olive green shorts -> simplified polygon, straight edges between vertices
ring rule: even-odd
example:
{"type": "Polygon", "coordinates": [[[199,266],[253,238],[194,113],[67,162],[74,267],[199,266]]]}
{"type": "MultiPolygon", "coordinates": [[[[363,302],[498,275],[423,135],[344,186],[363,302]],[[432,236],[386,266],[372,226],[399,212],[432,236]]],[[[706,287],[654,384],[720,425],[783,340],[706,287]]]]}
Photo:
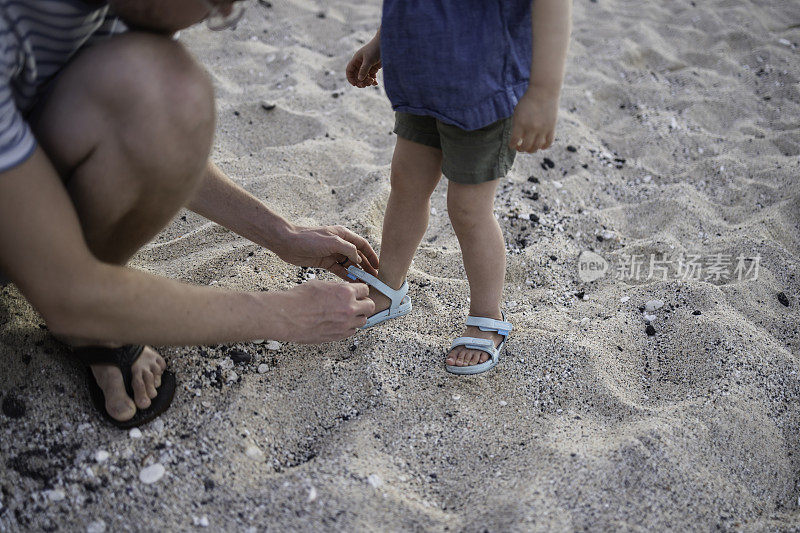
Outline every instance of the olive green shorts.
{"type": "Polygon", "coordinates": [[[505,176],[512,166],[517,152],[509,147],[512,124],[512,117],[505,118],[477,130],[468,131],[441,121],[433,117],[396,112],[396,119],[394,133],[407,140],[442,150],[442,172],[449,180],[464,184],[477,184],[497,179],[505,176]]]}

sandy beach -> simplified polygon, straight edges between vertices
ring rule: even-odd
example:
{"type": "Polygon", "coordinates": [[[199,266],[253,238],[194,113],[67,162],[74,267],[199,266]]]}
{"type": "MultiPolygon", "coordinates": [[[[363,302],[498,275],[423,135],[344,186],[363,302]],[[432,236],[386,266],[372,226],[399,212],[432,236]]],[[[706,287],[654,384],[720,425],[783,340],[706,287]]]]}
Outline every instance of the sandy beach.
{"type": "MultiPolygon", "coordinates": [[[[270,341],[199,347],[159,347],[180,382],[175,401],[164,417],[130,434],[102,422],[89,403],[83,373],[12,284],[0,290],[0,531],[493,531],[800,531],[800,3],[788,1],[635,2],[628,0],[574,0],[574,25],[555,146],[546,152],[519,157],[500,189],[495,207],[509,250],[503,310],[516,327],[497,369],[478,377],[447,375],[442,358],[468,312],[468,291],[458,245],[447,216],[445,179],[433,195],[430,226],[408,275],[413,313],[338,343],[310,346],[270,341]]],[[[357,90],[345,81],[344,65],[380,24],[380,2],[273,1],[253,3],[236,30],[215,34],[200,26],[181,32],[180,39],[208,69],[217,91],[218,123],[212,157],[230,176],[281,214],[301,224],[344,224],[378,247],[388,191],[394,117],[382,87],[357,90]]],[[[186,210],[135,257],[133,267],[194,283],[244,290],[280,290],[328,273],[289,266],[269,252],[186,210]]]]}

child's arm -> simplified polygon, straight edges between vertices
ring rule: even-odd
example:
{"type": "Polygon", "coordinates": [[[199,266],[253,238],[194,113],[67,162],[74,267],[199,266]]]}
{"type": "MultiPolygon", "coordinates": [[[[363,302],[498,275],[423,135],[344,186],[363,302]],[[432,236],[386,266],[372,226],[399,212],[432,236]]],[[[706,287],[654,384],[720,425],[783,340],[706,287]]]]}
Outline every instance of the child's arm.
{"type": "Polygon", "coordinates": [[[373,39],[355,53],[346,68],[346,75],[349,82],[354,86],[361,88],[374,85],[377,85],[377,72],[381,68],[380,37],[380,28],[373,39]]]}
{"type": "Polygon", "coordinates": [[[553,141],[558,109],[559,95],[563,81],[566,56],[571,28],[571,10],[572,0],[532,0],[532,11],[533,50],[530,79],[528,89],[515,107],[510,147],[522,152],[532,153],[540,149],[549,148],[553,141]]]}

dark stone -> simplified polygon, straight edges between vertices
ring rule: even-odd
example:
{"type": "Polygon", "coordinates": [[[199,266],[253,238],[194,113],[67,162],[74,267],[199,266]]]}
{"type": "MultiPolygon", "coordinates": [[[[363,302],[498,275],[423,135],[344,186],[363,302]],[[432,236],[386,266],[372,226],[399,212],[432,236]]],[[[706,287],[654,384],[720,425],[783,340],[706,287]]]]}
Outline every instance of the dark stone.
{"type": "Polygon", "coordinates": [[[234,110],[233,114],[238,117],[239,115],[240,117],[240,112],[239,112],[235,110],[234,110]]]}
{"type": "Polygon", "coordinates": [[[339,93],[335,92],[331,94],[332,98],[337,98],[339,97],[339,93]]]}
{"type": "Polygon", "coordinates": [[[276,106],[276,104],[272,103],[267,103],[265,102],[261,104],[261,106],[262,108],[267,111],[273,110],[276,106]]]}
{"type": "Polygon", "coordinates": [[[650,324],[648,324],[645,330],[647,335],[650,336],[654,336],[656,333],[656,331],[654,327],[650,324]]]}
{"type": "Polygon", "coordinates": [[[585,295],[585,291],[578,291],[580,292],[576,292],[575,295],[578,299],[583,299],[584,295],[585,295]]]}
{"type": "Polygon", "coordinates": [[[248,353],[242,350],[238,349],[234,349],[229,351],[228,355],[232,360],[236,364],[245,364],[251,361],[252,356],[248,353]]]}
{"type": "Polygon", "coordinates": [[[553,255],[551,255],[549,256],[550,260],[555,261],[557,260],[557,256],[553,255]]]}
{"type": "Polygon", "coordinates": [[[531,221],[533,223],[538,223],[539,221],[539,217],[538,215],[534,213],[530,213],[529,216],[529,221],[531,221]]]}
{"type": "Polygon", "coordinates": [[[204,483],[204,487],[206,491],[210,491],[214,489],[215,487],[215,483],[212,479],[208,478],[205,478],[203,482],[204,483]]]}
{"type": "Polygon", "coordinates": [[[566,147],[567,151],[572,152],[577,152],[577,148],[575,146],[569,145],[566,147]]]}
{"type": "Polygon", "coordinates": [[[778,292],[777,297],[778,301],[783,305],[787,307],[789,307],[790,304],[787,296],[782,292],[778,292]]]}
{"type": "Polygon", "coordinates": [[[539,183],[539,179],[538,178],[534,176],[530,176],[528,179],[529,182],[535,183],[539,183]]]}
{"type": "Polygon", "coordinates": [[[601,235],[597,235],[596,238],[598,242],[603,242],[604,240],[603,236],[601,235]]]}
{"type": "Polygon", "coordinates": [[[317,15],[318,18],[322,19],[326,18],[326,14],[323,12],[318,12],[317,15]]]}
{"type": "Polygon", "coordinates": [[[555,163],[549,158],[545,157],[543,160],[543,164],[549,169],[551,169],[555,167],[555,163]]]}
{"type": "Polygon", "coordinates": [[[698,316],[702,314],[701,311],[697,310],[694,310],[692,314],[696,316],[698,316]]]}
{"type": "Polygon", "coordinates": [[[26,411],[26,407],[22,400],[11,394],[5,397],[2,403],[2,411],[5,416],[15,419],[23,417],[26,411]]]}

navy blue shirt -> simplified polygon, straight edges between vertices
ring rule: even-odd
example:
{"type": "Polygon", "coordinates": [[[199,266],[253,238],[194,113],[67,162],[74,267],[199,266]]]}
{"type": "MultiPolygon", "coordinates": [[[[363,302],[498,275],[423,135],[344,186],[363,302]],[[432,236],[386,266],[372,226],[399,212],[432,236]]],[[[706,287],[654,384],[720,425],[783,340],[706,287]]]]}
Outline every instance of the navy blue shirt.
{"type": "Polygon", "coordinates": [[[405,113],[432,116],[466,130],[477,129],[512,115],[517,102],[527,88],[530,72],[532,44],[531,0],[384,0],[381,30],[381,52],[385,89],[394,109],[405,113]]]}

